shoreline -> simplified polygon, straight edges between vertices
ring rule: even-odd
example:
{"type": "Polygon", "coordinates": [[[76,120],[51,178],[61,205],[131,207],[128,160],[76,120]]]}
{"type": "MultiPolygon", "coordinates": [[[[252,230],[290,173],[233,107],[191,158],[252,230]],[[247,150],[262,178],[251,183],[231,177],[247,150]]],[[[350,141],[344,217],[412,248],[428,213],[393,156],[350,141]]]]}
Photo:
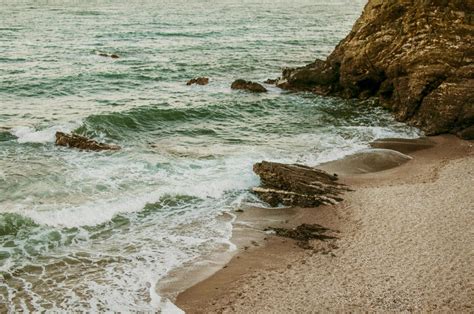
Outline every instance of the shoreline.
{"type": "MultiPolygon", "coordinates": [[[[408,152],[413,159],[400,166],[378,172],[340,176],[340,182],[348,185],[356,191],[344,194],[344,201],[336,205],[313,208],[271,209],[245,209],[234,222],[234,232],[231,240],[239,248],[230,256],[197,280],[193,273],[182,268],[181,276],[168,284],[168,291],[184,290],[171,300],[187,313],[220,312],[269,311],[274,312],[320,310],[425,310],[454,309],[467,311],[474,306],[469,298],[469,277],[464,281],[458,278],[467,277],[466,267],[472,259],[468,255],[469,236],[466,243],[455,237],[451,250],[459,248],[460,252],[450,252],[439,239],[451,236],[441,220],[439,228],[431,224],[423,229],[424,242],[414,229],[405,230],[407,225],[422,226],[431,216],[426,207],[434,205],[443,197],[434,192],[444,187],[450,191],[445,197],[453,198],[452,193],[463,193],[448,210],[454,218],[453,225],[468,221],[473,212],[465,209],[474,202],[473,197],[461,188],[453,190],[453,183],[464,184],[449,176],[449,170],[458,174],[463,166],[468,179],[473,177],[474,151],[472,142],[461,140],[449,134],[430,138],[436,143],[434,147],[408,152]],[[293,228],[303,223],[316,223],[338,231],[338,240],[323,241],[311,240],[313,249],[305,250],[297,246],[294,240],[265,234],[261,230],[270,224],[275,227],[293,228]],[[453,265],[432,264],[434,256],[425,251],[428,243],[436,243],[440,246],[438,259],[455,257],[454,265],[463,266],[450,272],[455,274],[445,280],[445,287],[452,285],[450,293],[438,286],[431,268],[448,267],[453,265]],[[413,190],[422,193],[427,188],[427,194],[434,199],[413,196],[413,190]],[[402,270],[411,264],[414,269],[405,271],[414,278],[408,279],[402,270]],[[434,288],[430,289],[422,285],[430,283],[427,278],[433,279],[434,288]],[[402,241],[401,246],[397,245],[389,251],[386,246],[402,241]],[[363,262],[361,251],[372,257],[363,262]],[[276,211],[275,219],[269,221],[268,214],[276,211]],[[386,207],[396,207],[396,211],[383,212],[386,207]],[[257,231],[251,234],[246,222],[257,231]],[[406,208],[398,208],[397,204],[406,202],[406,208]],[[393,255],[398,252],[404,257],[400,260],[393,255]],[[404,286],[400,281],[400,276],[407,280],[404,286]],[[391,230],[394,234],[386,234],[382,230],[391,230]],[[456,213],[457,207],[462,207],[462,213],[456,213]],[[384,273],[394,273],[382,279],[384,273]],[[422,213],[413,212],[413,206],[422,213]],[[404,290],[413,290],[411,295],[404,290]],[[404,233],[399,233],[398,229],[404,229],[404,233]],[[425,289],[421,295],[415,293],[425,289]],[[417,264],[421,260],[426,263],[417,264]]],[[[202,268],[195,268],[194,274],[201,274],[202,268]]]]}

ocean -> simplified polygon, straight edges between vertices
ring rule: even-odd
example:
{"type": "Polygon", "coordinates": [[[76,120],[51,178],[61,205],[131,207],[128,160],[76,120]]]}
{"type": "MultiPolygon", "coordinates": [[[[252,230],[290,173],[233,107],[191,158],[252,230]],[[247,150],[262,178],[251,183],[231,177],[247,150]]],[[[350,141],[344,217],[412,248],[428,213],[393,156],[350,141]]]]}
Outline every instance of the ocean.
{"type": "Polygon", "coordinates": [[[231,241],[233,212],[240,207],[265,206],[249,190],[260,182],[252,170],[253,163],[266,160],[314,165],[339,158],[364,148],[374,139],[388,137],[419,137],[420,131],[395,121],[388,112],[356,101],[283,91],[270,85],[265,95],[230,90],[231,81],[241,78],[259,82],[279,76],[283,67],[300,66],[326,56],[349,31],[362,10],[366,0],[222,1],[213,0],[139,1],[58,1],[0,1],[0,312],[37,311],[178,311],[171,302],[157,294],[161,279],[170,272],[217,250],[235,250],[231,241]],[[73,132],[123,147],[119,152],[89,152],[54,146],[55,131],[73,132]],[[208,86],[185,86],[188,79],[205,75],[211,79],[208,86]],[[119,55],[118,59],[103,57],[102,53],[119,55]]]}

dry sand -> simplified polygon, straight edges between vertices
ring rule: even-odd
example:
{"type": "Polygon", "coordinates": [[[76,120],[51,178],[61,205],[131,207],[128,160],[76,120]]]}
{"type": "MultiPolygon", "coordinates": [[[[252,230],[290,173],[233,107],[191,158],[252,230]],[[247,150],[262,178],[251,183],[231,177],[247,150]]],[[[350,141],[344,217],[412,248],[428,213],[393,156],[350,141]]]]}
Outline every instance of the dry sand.
{"type": "Polygon", "coordinates": [[[448,311],[474,312],[474,184],[474,150],[472,142],[462,141],[452,136],[433,137],[437,146],[411,153],[413,159],[399,167],[379,172],[341,177],[343,181],[356,190],[345,195],[345,200],[336,206],[311,209],[291,209],[286,226],[296,226],[302,223],[317,223],[340,231],[338,240],[323,242],[313,241],[314,250],[300,249],[293,240],[271,236],[265,238],[263,245],[250,241],[225,267],[210,277],[181,293],[176,300],[177,305],[189,313],[237,312],[242,313],[295,313],[349,311],[448,311]]]}

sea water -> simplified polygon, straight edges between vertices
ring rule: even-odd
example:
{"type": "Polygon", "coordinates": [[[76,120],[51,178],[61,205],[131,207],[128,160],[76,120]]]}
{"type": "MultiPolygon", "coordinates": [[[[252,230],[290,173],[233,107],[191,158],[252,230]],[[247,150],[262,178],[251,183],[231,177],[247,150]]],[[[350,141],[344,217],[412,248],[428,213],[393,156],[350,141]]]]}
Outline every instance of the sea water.
{"type": "Polygon", "coordinates": [[[317,58],[325,58],[346,34],[362,11],[365,0],[228,1],[224,0],[123,1],[13,1],[0,1],[0,311],[82,310],[93,311],[177,311],[170,302],[156,294],[161,279],[172,270],[216,250],[231,250],[232,212],[237,208],[249,205],[265,206],[248,191],[260,183],[251,166],[262,160],[303,163],[313,165],[338,158],[366,147],[373,139],[393,136],[416,137],[419,131],[394,121],[388,112],[353,101],[321,97],[313,94],[285,92],[269,85],[266,95],[230,90],[231,81],[240,78],[257,81],[278,77],[283,67],[303,65],[317,58]],[[122,147],[119,152],[88,152],[54,146],[55,131],[73,132],[122,147]],[[186,81],[197,76],[207,76],[211,80],[208,86],[186,86],[186,81]],[[99,54],[118,54],[117,60],[99,54]]]}

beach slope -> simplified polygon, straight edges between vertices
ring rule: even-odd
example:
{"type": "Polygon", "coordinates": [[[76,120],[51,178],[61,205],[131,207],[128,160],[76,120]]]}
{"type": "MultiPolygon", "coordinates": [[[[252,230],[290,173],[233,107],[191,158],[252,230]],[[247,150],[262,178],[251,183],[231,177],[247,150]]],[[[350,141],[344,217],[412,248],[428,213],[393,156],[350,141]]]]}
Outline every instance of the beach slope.
{"type": "Polygon", "coordinates": [[[294,240],[270,236],[264,245],[240,251],[224,269],[180,294],[176,301],[177,305],[188,313],[230,312],[247,313],[275,313],[329,311],[451,311],[472,312],[474,308],[473,268],[474,262],[474,230],[472,223],[474,216],[474,151],[472,142],[461,140],[453,136],[446,135],[432,138],[436,146],[410,153],[413,159],[398,167],[378,172],[344,176],[340,179],[356,190],[346,194],[343,202],[335,206],[327,206],[311,209],[298,209],[286,225],[292,227],[302,223],[317,223],[338,231],[338,239],[326,242],[312,241],[314,249],[301,249],[294,240]]]}

